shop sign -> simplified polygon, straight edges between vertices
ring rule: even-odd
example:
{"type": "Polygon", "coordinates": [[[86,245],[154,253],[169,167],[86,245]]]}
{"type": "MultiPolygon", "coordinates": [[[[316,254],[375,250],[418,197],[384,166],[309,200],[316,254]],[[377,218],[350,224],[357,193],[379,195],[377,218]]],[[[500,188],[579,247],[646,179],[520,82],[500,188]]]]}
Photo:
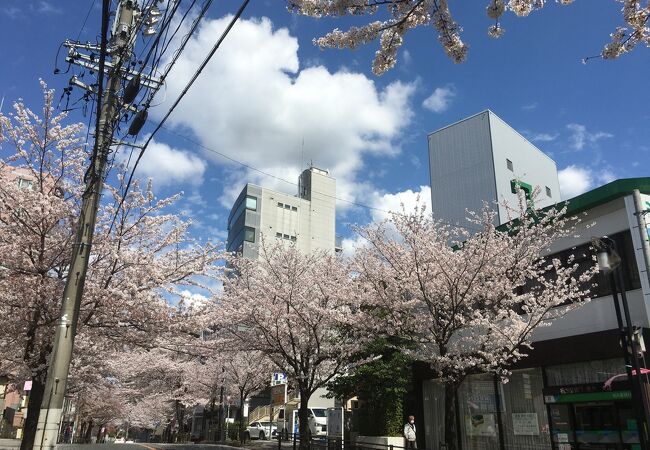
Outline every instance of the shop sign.
{"type": "Polygon", "coordinates": [[[271,406],[277,406],[282,405],[286,403],[287,385],[285,384],[278,384],[280,385],[271,386],[271,406]]]}
{"type": "Polygon", "coordinates": [[[511,413],[513,430],[514,435],[536,436],[540,435],[538,418],[537,413],[511,413]]]}
{"type": "Polygon", "coordinates": [[[271,383],[272,386],[280,384],[286,384],[287,382],[287,377],[286,373],[275,372],[273,375],[271,383]]]}
{"type": "Polygon", "coordinates": [[[572,393],[549,395],[545,395],[544,398],[545,403],[572,403],[598,401],[618,401],[629,400],[632,398],[631,391],[606,391],[596,392],[576,393],[572,393]]]}

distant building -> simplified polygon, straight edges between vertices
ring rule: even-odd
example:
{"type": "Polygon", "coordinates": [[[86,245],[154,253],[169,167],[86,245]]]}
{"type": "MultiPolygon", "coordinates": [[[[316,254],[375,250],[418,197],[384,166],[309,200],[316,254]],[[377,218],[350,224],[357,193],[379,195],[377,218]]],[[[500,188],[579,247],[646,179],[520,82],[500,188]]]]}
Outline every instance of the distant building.
{"type": "Polygon", "coordinates": [[[259,244],[263,236],[269,243],[276,239],[294,243],[300,251],[309,252],[317,249],[328,250],[340,250],[335,231],[336,182],[327,171],[312,167],[303,171],[299,178],[298,196],[290,195],[248,183],[237,198],[229,215],[227,247],[229,251],[240,252],[244,257],[256,259],[258,255],[259,244]]]}
{"type": "MultiPolygon", "coordinates": [[[[466,211],[481,211],[484,201],[491,203],[504,200],[516,207],[517,199],[513,184],[520,181],[522,187],[541,190],[536,207],[548,206],[561,200],[557,170],[555,162],[492,112],[487,110],[431,133],[428,138],[433,217],[449,223],[466,225],[466,211]]],[[[505,209],[501,204],[498,208],[498,224],[509,221],[505,209]]]]}

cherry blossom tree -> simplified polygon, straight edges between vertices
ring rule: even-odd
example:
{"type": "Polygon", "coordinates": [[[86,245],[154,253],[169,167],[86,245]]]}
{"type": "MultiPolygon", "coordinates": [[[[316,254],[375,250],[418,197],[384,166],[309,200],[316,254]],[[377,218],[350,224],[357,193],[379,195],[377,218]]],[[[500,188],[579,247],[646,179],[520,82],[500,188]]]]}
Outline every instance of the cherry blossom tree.
{"type": "MultiPolygon", "coordinates": [[[[75,233],[76,218],[83,193],[88,154],[81,142],[82,124],[65,125],[66,113],[56,113],[53,104],[54,92],[43,84],[44,106],[40,117],[20,101],[15,102],[13,114],[0,115],[0,281],[0,316],[9,318],[0,330],[0,370],[15,380],[33,380],[22,448],[31,448],[41,403],[50,352],[75,233]]],[[[113,227],[110,226],[121,195],[119,188],[108,186],[99,212],[78,327],[78,339],[93,343],[99,351],[93,356],[100,358],[102,353],[121,349],[125,344],[147,348],[153,343],[173,341],[174,337],[196,331],[188,320],[188,313],[173,305],[188,286],[209,290],[200,280],[215,278],[220,251],[212,244],[200,244],[189,236],[189,223],[166,211],[178,197],[155,199],[151,184],[143,187],[137,182],[124,202],[113,227]]]]}
{"type": "Polygon", "coordinates": [[[240,413],[239,418],[239,429],[238,436],[241,441],[244,430],[244,405],[252,393],[258,392],[263,389],[269,384],[274,367],[269,359],[261,351],[238,351],[225,355],[224,365],[226,378],[233,389],[238,392],[240,413]]]}
{"type": "MultiPolygon", "coordinates": [[[[279,371],[285,372],[295,385],[300,395],[299,430],[301,436],[308,436],[308,402],[315,390],[323,386],[344,368],[351,355],[363,345],[364,339],[348,331],[359,317],[360,293],[347,264],[337,256],[324,252],[302,254],[292,245],[269,245],[262,241],[258,260],[249,260],[236,255],[229,259],[230,273],[224,280],[224,291],[218,302],[222,323],[241,343],[241,348],[262,353],[268,357],[279,371]]],[[[300,448],[308,448],[308,442],[302,439],[300,448]]]]}
{"type": "Polygon", "coordinates": [[[532,345],[532,334],[535,329],[547,325],[588,298],[587,282],[595,272],[595,267],[584,268],[571,261],[567,265],[555,258],[545,257],[554,242],[571,235],[575,220],[563,217],[564,209],[552,208],[534,213],[522,195],[518,211],[511,210],[513,220],[501,229],[495,228],[495,213],[487,207],[482,213],[470,215],[470,221],[481,228],[477,234],[471,234],[463,228],[447,226],[435,220],[420,206],[409,212],[394,215],[387,222],[361,229],[360,233],[370,244],[357,251],[356,259],[359,281],[370,294],[364,309],[370,317],[361,323],[372,325],[373,331],[405,340],[404,350],[414,358],[429,363],[445,387],[445,442],[449,450],[457,449],[455,398],[457,389],[468,374],[480,372],[497,374],[505,382],[509,376],[508,367],[525,356],[532,345]]]}
{"type": "MultiPolygon", "coordinates": [[[[379,46],[373,64],[373,73],[380,75],[394,66],[397,60],[397,52],[403,43],[404,37],[410,30],[422,26],[435,28],[439,41],[448,57],[456,63],[461,63],[467,58],[468,46],[461,38],[462,27],[453,19],[447,0],[288,0],[289,11],[313,17],[356,15],[380,16],[380,11],[385,11],[384,17],[359,27],[352,27],[346,31],[336,29],[322,37],[314,40],[314,43],[322,48],[353,48],[379,39],[379,46]]],[[[622,16],[625,25],[617,28],[611,36],[611,42],[604,46],[600,56],[606,59],[615,58],[633,49],[640,44],[650,45],[650,29],[647,24],[650,13],[650,1],[642,5],[642,0],[616,0],[623,3],[622,16]]],[[[499,38],[505,31],[500,22],[501,16],[509,10],[519,17],[523,17],[543,8],[546,0],[486,0],[485,11],[492,23],[488,28],[489,37],[499,38]]],[[[561,5],[569,5],[574,0],[558,0],[561,5]]]]}

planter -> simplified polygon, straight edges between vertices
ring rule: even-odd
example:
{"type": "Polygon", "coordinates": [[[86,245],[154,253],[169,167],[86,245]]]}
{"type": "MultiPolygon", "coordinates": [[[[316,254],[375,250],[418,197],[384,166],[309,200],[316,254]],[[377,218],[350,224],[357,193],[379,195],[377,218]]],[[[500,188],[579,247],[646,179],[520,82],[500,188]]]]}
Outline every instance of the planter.
{"type": "Polygon", "coordinates": [[[372,448],[383,449],[388,448],[392,446],[397,449],[401,449],[405,447],[405,442],[403,437],[387,436],[357,436],[356,441],[356,445],[367,446],[367,448],[372,448]]]}

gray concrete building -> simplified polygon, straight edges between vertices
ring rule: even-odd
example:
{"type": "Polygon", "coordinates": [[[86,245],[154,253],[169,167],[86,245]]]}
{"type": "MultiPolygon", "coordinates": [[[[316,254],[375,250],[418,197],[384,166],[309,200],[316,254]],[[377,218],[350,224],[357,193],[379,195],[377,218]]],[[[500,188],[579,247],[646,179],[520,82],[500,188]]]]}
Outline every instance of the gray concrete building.
{"type": "MultiPolygon", "coordinates": [[[[467,211],[481,211],[484,200],[492,204],[505,200],[516,207],[517,197],[513,190],[513,182],[518,181],[524,186],[537,187],[541,190],[536,207],[543,207],[560,201],[560,191],[556,165],[554,161],[491,111],[487,110],[428,134],[428,142],[433,213],[435,218],[449,223],[466,225],[467,211]]],[[[498,205],[498,221],[501,225],[509,220],[506,208],[498,205]]]]}
{"type": "Polygon", "coordinates": [[[229,251],[239,252],[246,258],[257,258],[261,239],[270,243],[274,240],[280,240],[289,243],[294,243],[300,251],[309,252],[318,249],[335,251],[340,249],[335,232],[336,180],[325,170],[311,167],[302,172],[299,178],[298,195],[291,195],[248,183],[237,197],[228,219],[228,236],[227,247],[229,251]]]}

